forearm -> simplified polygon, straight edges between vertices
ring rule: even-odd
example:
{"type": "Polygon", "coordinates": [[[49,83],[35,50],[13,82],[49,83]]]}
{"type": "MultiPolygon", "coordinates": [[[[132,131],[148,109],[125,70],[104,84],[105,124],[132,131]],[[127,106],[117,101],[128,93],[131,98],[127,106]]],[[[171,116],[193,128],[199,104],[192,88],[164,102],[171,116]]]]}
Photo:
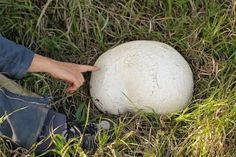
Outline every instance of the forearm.
{"type": "Polygon", "coordinates": [[[28,72],[41,72],[50,73],[53,69],[55,65],[56,62],[58,62],[54,60],[37,54],[35,54],[32,62],[28,70],[28,72]]]}

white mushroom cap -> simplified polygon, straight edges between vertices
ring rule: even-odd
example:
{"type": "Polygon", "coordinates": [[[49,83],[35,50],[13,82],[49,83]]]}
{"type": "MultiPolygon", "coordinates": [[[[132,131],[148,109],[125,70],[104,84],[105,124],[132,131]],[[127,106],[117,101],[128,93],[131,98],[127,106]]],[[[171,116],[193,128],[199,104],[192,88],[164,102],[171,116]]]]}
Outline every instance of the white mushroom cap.
{"type": "Polygon", "coordinates": [[[175,49],[168,45],[160,42],[139,40],[140,41],[134,41],[122,44],[109,50],[100,56],[96,62],[95,65],[101,68],[101,70],[92,73],[90,84],[90,92],[95,104],[101,111],[113,114],[121,114],[127,112],[134,112],[141,109],[147,112],[167,113],[179,111],[191,100],[193,92],[193,74],[187,62],[175,49]]]}

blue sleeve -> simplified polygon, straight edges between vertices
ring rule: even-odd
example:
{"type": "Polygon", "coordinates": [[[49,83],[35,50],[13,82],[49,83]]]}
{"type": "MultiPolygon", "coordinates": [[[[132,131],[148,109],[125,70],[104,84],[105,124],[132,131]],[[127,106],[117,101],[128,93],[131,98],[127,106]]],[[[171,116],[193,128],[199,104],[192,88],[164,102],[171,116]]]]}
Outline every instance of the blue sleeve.
{"type": "Polygon", "coordinates": [[[0,36],[0,72],[5,74],[12,78],[20,79],[21,78],[27,73],[28,69],[32,62],[34,55],[34,54],[32,51],[25,47],[17,44],[0,36]]]}

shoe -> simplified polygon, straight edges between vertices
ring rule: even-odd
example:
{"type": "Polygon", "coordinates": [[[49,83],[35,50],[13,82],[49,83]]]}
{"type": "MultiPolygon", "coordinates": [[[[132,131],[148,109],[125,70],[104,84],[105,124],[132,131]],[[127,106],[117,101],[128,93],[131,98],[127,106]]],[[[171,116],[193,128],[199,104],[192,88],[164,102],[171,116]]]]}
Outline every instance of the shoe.
{"type": "Polygon", "coordinates": [[[108,131],[110,129],[111,125],[108,121],[101,121],[101,122],[97,124],[95,123],[89,123],[89,124],[85,126],[81,125],[74,125],[67,129],[63,134],[64,138],[68,140],[71,138],[77,137],[81,137],[82,134],[82,141],[81,146],[86,153],[89,154],[94,154],[94,153],[97,149],[98,145],[97,136],[98,132],[104,131],[108,131]]]}

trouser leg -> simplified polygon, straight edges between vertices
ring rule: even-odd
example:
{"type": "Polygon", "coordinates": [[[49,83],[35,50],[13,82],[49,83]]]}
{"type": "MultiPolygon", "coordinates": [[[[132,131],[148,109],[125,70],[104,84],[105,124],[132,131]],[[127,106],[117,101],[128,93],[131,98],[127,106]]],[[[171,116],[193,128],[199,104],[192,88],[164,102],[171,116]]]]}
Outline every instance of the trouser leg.
{"type": "MultiPolygon", "coordinates": [[[[41,141],[42,137],[48,138],[38,145],[36,150],[39,154],[44,151],[50,147],[51,139],[46,137],[50,137],[50,133],[52,132],[55,134],[61,134],[66,128],[66,119],[65,115],[56,112],[51,110],[46,109],[43,107],[35,105],[31,105],[28,111],[21,112],[17,112],[10,117],[15,125],[11,126],[7,123],[1,129],[0,125],[0,135],[8,134],[6,135],[14,140],[13,141],[22,144],[19,140],[23,140],[28,141],[24,138],[27,132],[33,134],[29,131],[35,131],[30,126],[36,127],[37,125],[41,125],[37,131],[41,130],[37,135],[38,137],[33,137],[38,139],[35,141],[39,143],[39,136],[41,141]],[[21,136],[21,134],[25,133],[22,137],[23,139],[19,139],[18,140],[13,139],[14,136],[12,132],[16,131],[17,136],[21,136]],[[20,127],[26,129],[16,129],[20,127]],[[38,119],[33,119],[38,116],[38,119]],[[10,128],[7,130],[4,128],[10,128]],[[42,122],[40,122],[43,121],[43,125],[42,122]]],[[[4,90],[3,97],[5,93],[9,91],[7,97],[4,97],[3,109],[0,103],[0,114],[4,114],[5,107],[11,107],[11,111],[14,108],[20,108],[18,106],[24,106],[30,105],[26,102],[32,101],[38,103],[43,98],[36,94],[25,89],[21,86],[12,80],[1,74],[0,75],[0,93],[4,90]],[[12,93],[17,94],[17,98],[12,99],[8,99],[9,97],[13,97],[12,93]],[[18,99],[25,101],[26,103],[25,105],[21,100],[19,103],[18,99]]],[[[28,144],[22,145],[28,148],[31,146],[27,142],[23,142],[28,144]]],[[[0,95],[0,99],[3,99],[1,95],[0,95]]]]}
{"type": "Polygon", "coordinates": [[[53,134],[63,134],[67,128],[66,117],[64,114],[59,113],[52,110],[49,110],[49,111],[45,120],[45,122],[41,133],[39,137],[38,142],[41,143],[37,146],[36,153],[41,153],[49,149],[54,147],[54,145],[52,141],[53,134]]]}
{"type": "Polygon", "coordinates": [[[41,97],[26,90],[12,80],[1,74],[0,75],[0,115],[1,119],[0,132],[0,136],[10,138],[14,142],[24,147],[29,148],[37,141],[37,138],[40,133],[46,117],[49,109],[48,103],[48,99],[45,97],[41,97]]]}

